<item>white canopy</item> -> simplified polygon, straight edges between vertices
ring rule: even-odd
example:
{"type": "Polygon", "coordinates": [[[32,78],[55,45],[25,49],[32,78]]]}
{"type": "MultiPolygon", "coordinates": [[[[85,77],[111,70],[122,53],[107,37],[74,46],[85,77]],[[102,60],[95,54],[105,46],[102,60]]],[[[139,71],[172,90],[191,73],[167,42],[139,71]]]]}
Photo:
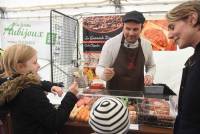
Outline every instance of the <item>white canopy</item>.
{"type": "Polygon", "coordinates": [[[49,10],[54,9],[60,11],[69,15],[89,14],[102,13],[106,14],[109,13],[122,13],[133,10],[137,10],[145,13],[158,14],[162,14],[181,2],[186,1],[184,0],[153,0],[155,1],[149,0],[1,0],[0,3],[1,7],[5,10],[6,16],[5,15],[6,18],[19,17],[36,17],[49,16],[49,10]]]}

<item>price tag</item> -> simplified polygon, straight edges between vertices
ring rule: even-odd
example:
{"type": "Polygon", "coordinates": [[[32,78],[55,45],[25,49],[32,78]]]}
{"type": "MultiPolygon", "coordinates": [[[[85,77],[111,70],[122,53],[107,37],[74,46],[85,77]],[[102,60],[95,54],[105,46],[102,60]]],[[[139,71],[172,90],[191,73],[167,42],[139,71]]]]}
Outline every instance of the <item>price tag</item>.
{"type": "Polygon", "coordinates": [[[139,124],[130,124],[129,129],[132,130],[139,130],[139,124]]]}

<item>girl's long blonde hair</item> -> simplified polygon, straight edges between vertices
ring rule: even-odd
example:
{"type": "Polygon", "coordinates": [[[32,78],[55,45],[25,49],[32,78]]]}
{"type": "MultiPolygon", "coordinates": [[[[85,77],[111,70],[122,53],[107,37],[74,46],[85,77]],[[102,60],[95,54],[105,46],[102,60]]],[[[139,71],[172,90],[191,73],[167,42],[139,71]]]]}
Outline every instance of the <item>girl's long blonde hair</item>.
{"type": "Polygon", "coordinates": [[[37,52],[36,51],[34,48],[28,45],[18,44],[10,46],[7,48],[6,48],[2,58],[3,66],[4,70],[6,75],[11,76],[18,74],[17,68],[17,64],[20,63],[24,63],[31,59],[37,52]]]}

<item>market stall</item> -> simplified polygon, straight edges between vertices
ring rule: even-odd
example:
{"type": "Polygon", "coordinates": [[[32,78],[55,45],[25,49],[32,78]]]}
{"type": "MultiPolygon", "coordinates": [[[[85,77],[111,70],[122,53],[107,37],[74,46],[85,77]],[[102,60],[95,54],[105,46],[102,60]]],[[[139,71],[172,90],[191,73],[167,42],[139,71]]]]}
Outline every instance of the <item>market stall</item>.
{"type": "MultiPolygon", "coordinates": [[[[103,89],[105,90],[100,90],[94,89],[96,90],[87,90],[81,93],[79,101],[76,104],[70,115],[70,120],[65,125],[63,129],[61,129],[61,134],[73,133],[74,134],[78,134],[82,133],[87,134],[94,132],[88,123],[90,110],[95,101],[99,98],[105,96],[114,96],[120,98],[128,108],[129,112],[130,125],[128,133],[147,134],[172,134],[173,130],[173,126],[175,118],[176,112],[174,107],[171,103],[171,97],[173,96],[167,95],[163,95],[154,93],[148,94],[144,94],[143,92],[125,91],[109,90],[103,89]]],[[[150,90],[157,90],[156,87],[152,88],[151,86],[150,90]]]]}

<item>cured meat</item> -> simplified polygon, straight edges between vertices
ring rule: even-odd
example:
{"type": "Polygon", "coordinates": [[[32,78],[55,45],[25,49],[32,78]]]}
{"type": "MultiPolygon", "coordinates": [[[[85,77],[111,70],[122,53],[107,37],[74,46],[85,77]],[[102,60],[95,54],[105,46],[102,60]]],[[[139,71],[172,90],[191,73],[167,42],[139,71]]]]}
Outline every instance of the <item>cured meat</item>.
{"type": "Polygon", "coordinates": [[[170,109],[169,104],[167,101],[160,99],[150,98],[148,99],[144,99],[144,100],[141,105],[141,110],[146,113],[157,116],[163,115],[167,115],[167,117],[170,113],[170,109]]]}
{"type": "Polygon", "coordinates": [[[162,30],[153,28],[149,28],[151,29],[146,29],[144,32],[144,34],[145,38],[146,38],[152,42],[153,49],[156,50],[165,50],[165,49],[168,45],[168,41],[166,36],[162,30]]]}
{"type": "Polygon", "coordinates": [[[94,17],[88,17],[83,20],[83,27],[88,30],[92,32],[101,33],[107,33],[115,31],[121,28],[122,28],[123,24],[122,25],[122,20],[121,16],[96,16],[94,17]]]}
{"type": "Polygon", "coordinates": [[[168,30],[168,22],[165,20],[149,20],[150,22],[157,25],[163,29],[166,30],[168,30]]]}

